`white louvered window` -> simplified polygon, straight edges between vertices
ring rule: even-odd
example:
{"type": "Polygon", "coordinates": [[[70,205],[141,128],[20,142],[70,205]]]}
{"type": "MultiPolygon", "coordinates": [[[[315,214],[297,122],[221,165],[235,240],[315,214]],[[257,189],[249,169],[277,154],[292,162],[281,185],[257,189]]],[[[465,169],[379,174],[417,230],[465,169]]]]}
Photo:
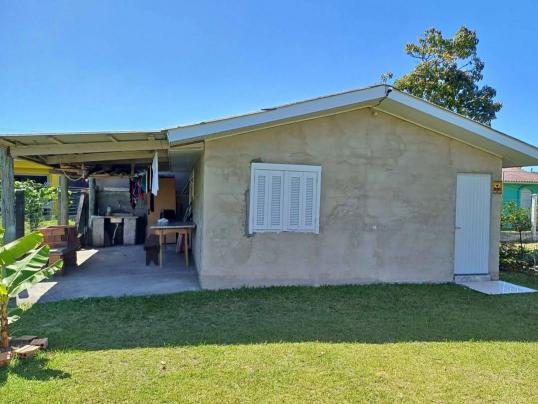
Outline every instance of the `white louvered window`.
{"type": "Polygon", "coordinates": [[[256,163],[251,165],[251,183],[249,233],[264,232],[277,232],[286,231],[319,233],[319,215],[321,172],[321,166],[256,163]]]}

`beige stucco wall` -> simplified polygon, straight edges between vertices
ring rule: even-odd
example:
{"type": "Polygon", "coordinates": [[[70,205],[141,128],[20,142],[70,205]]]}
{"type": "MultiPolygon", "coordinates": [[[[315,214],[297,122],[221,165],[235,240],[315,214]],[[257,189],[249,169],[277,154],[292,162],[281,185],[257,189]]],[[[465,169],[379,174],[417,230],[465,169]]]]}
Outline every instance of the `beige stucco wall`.
{"type": "Polygon", "coordinates": [[[193,233],[192,244],[192,252],[195,264],[199,273],[201,272],[203,267],[202,256],[202,243],[204,223],[203,205],[204,189],[204,163],[203,165],[204,155],[202,154],[196,163],[193,169],[194,181],[194,196],[192,205],[193,220],[197,225],[197,227],[193,233]]]}
{"type": "MultiPolygon", "coordinates": [[[[456,173],[461,172],[491,173],[493,181],[501,179],[501,161],[497,157],[386,114],[374,115],[367,109],[346,113],[214,140],[206,141],[204,160],[202,265],[198,270],[202,287],[207,288],[301,284],[307,285],[382,282],[444,282],[453,280],[455,197],[456,173]],[[246,221],[251,160],[259,160],[271,163],[313,164],[322,165],[320,234],[283,233],[246,235],[246,221]]],[[[491,251],[490,264],[492,277],[498,277],[498,252],[500,195],[492,195],[491,251]]]]}

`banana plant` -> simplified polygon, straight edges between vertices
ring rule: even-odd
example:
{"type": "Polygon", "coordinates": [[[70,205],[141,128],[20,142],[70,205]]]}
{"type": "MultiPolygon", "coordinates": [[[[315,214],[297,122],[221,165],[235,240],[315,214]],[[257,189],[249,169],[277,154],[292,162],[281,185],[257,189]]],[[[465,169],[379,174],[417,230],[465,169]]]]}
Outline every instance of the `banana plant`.
{"type": "MultiPolygon", "coordinates": [[[[49,247],[46,245],[41,245],[43,242],[43,235],[38,232],[33,232],[14,241],[5,245],[0,245],[0,348],[5,349],[9,348],[9,329],[8,306],[9,300],[38,282],[49,277],[62,268],[63,264],[63,260],[59,260],[48,266],[49,252],[49,247]]],[[[0,239],[3,238],[4,230],[0,227],[0,239]]]]}

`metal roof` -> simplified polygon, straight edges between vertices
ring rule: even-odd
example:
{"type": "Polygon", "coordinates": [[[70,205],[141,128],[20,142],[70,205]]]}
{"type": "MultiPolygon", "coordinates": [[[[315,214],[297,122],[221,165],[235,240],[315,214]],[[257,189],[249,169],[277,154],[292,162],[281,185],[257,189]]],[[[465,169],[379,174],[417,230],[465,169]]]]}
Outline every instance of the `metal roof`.
{"type": "Polygon", "coordinates": [[[503,167],[538,165],[538,148],[520,140],[446,109],[386,85],[379,85],[360,89],[338,93],[266,109],[257,112],[177,127],[168,130],[168,136],[172,146],[201,140],[241,134],[267,128],[369,107],[394,116],[448,137],[453,138],[501,158],[503,162],[503,167]]]}
{"type": "Polygon", "coordinates": [[[460,141],[494,155],[502,159],[503,167],[513,167],[538,165],[538,148],[513,137],[460,115],[386,85],[379,85],[291,103],[250,113],[166,129],[151,131],[115,131],[52,133],[29,133],[0,135],[0,144],[9,147],[12,156],[24,158],[55,166],[64,162],[105,161],[109,152],[111,158],[120,156],[123,160],[137,156],[146,161],[153,150],[174,149],[183,145],[218,137],[243,134],[257,130],[336,114],[363,108],[370,108],[389,114],[440,134],[460,141]]]}
{"type": "Polygon", "coordinates": [[[108,132],[79,132],[57,133],[33,133],[0,135],[0,144],[9,147],[12,157],[26,159],[53,167],[59,167],[84,164],[88,165],[111,164],[129,164],[133,162],[140,164],[144,164],[152,160],[155,151],[161,151],[159,158],[164,164],[168,159],[169,142],[165,131],[130,131],[108,132]]]}

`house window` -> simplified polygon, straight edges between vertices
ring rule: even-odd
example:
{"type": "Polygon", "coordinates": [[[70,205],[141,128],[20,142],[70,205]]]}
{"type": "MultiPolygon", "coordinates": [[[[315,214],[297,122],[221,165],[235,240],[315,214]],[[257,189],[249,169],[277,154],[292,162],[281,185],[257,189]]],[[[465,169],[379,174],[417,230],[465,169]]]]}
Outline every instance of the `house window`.
{"type": "Polygon", "coordinates": [[[321,166],[256,163],[252,163],[251,168],[251,184],[249,228],[249,233],[264,232],[279,232],[286,231],[319,233],[319,210],[320,202],[321,166]]]}
{"type": "Polygon", "coordinates": [[[528,188],[522,188],[519,193],[520,199],[520,206],[521,208],[530,209],[531,207],[532,191],[528,188]]]}

